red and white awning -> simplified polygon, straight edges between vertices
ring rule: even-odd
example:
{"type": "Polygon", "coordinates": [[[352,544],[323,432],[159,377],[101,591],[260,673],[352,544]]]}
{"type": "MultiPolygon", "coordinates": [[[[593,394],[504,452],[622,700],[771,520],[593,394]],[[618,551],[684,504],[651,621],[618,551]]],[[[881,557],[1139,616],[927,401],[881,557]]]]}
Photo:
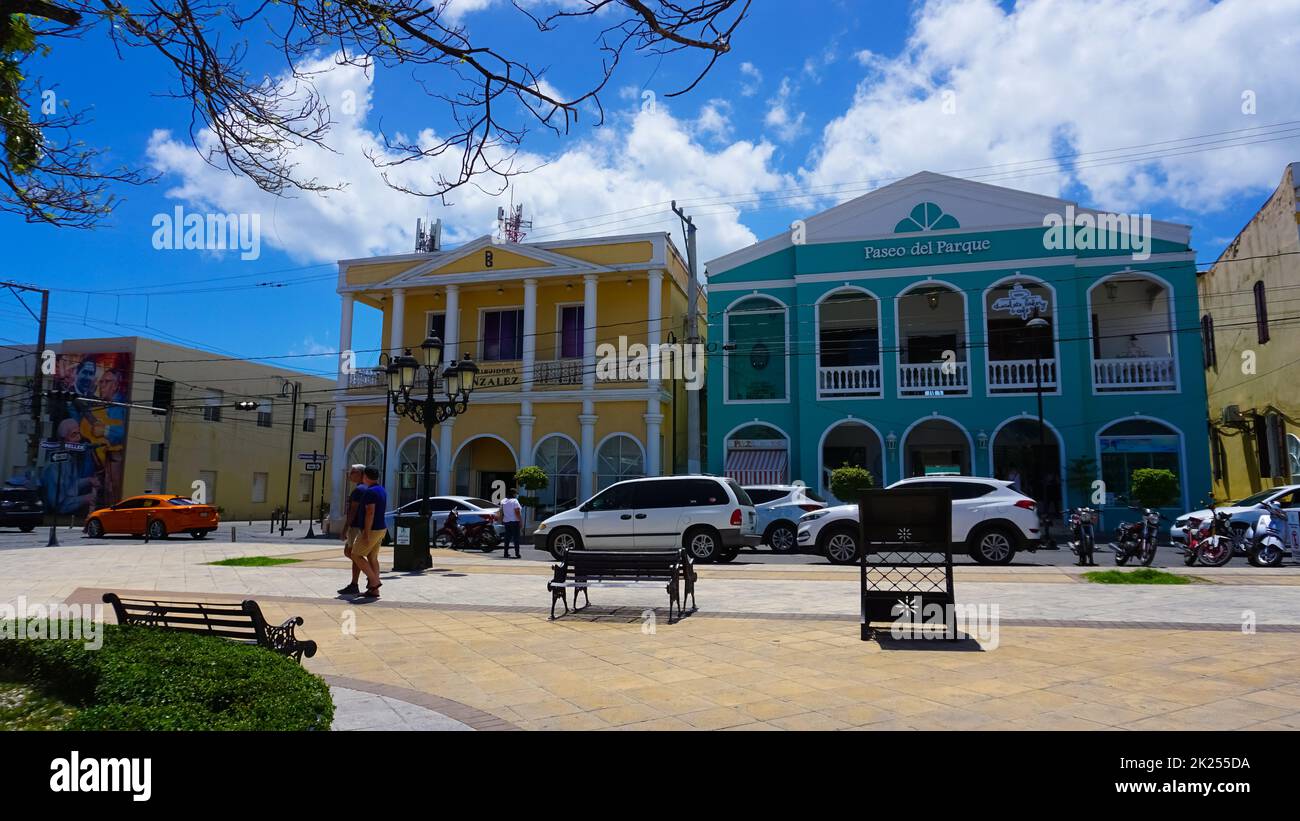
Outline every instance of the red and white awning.
{"type": "Polygon", "coordinates": [[[726,457],[724,474],[742,485],[787,484],[787,469],[788,459],[786,450],[764,449],[729,450],[726,457]]]}

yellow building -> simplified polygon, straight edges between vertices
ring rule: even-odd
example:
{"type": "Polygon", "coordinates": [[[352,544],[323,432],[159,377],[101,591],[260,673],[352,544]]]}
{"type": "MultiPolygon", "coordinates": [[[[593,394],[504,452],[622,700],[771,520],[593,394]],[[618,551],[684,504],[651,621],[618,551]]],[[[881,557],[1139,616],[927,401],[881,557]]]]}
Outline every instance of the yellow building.
{"type": "Polygon", "coordinates": [[[1215,497],[1220,500],[1241,498],[1275,486],[1300,482],[1300,331],[1288,306],[1294,299],[1292,291],[1300,280],[1300,163],[1290,163],[1279,186],[1208,271],[1198,277],[1208,396],[1215,497]]]}
{"type": "MultiPolygon", "coordinates": [[[[43,387],[78,394],[79,400],[45,399],[38,437],[42,444],[35,466],[27,455],[33,425],[22,414],[12,415],[0,424],[0,440],[11,481],[25,481],[39,489],[55,517],[79,520],[89,511],[141,493],[166,492],[192,496],[201,489],[204,500],[219,507],[225,520],[265,520],[288,503],[291,519],[311,519],[322,498],[327,472],[308,470],[298,453],[325,452],[334,381],[294,370],[241,360],[139,337],[64,340],[48,347],[55,353],[55,371],[45,378],[43,387]],[[296,412],[285,385],[300,384],[296,412]],[[171,407],[171,415],[150,409],[171,407]]],[[[17,364],[30,374],[33,359],[17,364]]]]}
{"type": "MultiPolygon", "coordinates": [[[[610,371],[609,351],[671,342],[685,338],[687,268],[668,235],[656,233],[554,242],[506,243],[483,237],[453,250],[340,261],[338,291],[341,296],[340,348],[370,362],[381,349],[395,355],[416,348],[430,333],[444,341],[444,361],[468,355],[481,368],[468,411],[433,430],[434,493],[492,498],[523,465],[539,465],[550,475],[550,486],[542,495],[542,511],[564,508],[619,479],[672,472],[685,462],[685,385],[676,372],[610,371]],[[382,339],[353,339],[353,318],[357,304],[382,312],[382,339]]],[[[335,433],[333,473],[340,476],[348,464],[384,465],[392,506],[419,499],[424,447],[423,429],[411,420],[390,415],[386,423],[386,380],[378,368],[353,368],[347,355],[341,358],[335,415],[346,422],[335,433]]],[[[342,511],[342,484],[331,509],[342,511]]]]}

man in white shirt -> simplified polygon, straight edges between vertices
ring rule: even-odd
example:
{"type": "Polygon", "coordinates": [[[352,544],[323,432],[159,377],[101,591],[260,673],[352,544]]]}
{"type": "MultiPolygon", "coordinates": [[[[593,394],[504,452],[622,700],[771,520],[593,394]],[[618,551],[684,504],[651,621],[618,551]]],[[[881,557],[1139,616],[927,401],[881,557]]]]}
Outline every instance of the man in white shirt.
{"type": "Polygon", "coordinates": [[[510,549],[513,542],[515,554],[514,558],[521,558],[522,512],[522,506],[516,498],[516,492],[514,488],[508,489],[500,507],[500,516],[505,528],[504,547],[504,558],[510,558],[510,549]]]}

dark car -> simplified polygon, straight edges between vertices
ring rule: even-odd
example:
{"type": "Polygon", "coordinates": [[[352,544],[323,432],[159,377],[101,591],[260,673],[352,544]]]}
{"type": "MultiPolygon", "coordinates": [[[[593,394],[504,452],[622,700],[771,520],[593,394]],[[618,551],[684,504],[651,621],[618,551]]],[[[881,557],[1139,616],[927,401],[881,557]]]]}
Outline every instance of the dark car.
{"type": "Polygon", "coordinates": [[[43,522],[44,515],[44,504],[35,491],[27,488],[5,487],[0,489],[0,527],[16,527],[25,532],[30,532],[43,522]]]}

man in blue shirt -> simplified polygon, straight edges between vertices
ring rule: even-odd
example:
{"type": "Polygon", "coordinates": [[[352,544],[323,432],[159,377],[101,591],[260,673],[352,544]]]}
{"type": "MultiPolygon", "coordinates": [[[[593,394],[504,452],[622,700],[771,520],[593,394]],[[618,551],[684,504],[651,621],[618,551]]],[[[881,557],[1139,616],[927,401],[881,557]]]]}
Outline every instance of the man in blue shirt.
{"type": "Polygon", "coordinates": [[[368,588],[361,596],[369,598],[378,598],[381,585],[378,556],[380,546],[386,533],[385,517],[387,502],[386,490],[379,483],[379,470],[374,467],[367,467],[364,473],[364,491],[357,506],[358,510],[353,525],[361,531],[353,545],[352,559],[359,569],[367,575],[368,588]]]}
{"type": "MultiPolygon", "coordinates": [[[[353,549],[361,531],[352,524],[359,519],[358,511],[361,499],[365,493],[366,487],[364,480],[365,465],[358,463],[351,466],[348,475],[348,483],[353,486],[346,506],[341,535],[345,544],[344,555],[351,560],[353,556],[353,549]]],[[[336,592],[343,595],[358,595],[360,591],[358,585],[360,568],[354,561],[351,565],[351,582],[336,592]]]]}

